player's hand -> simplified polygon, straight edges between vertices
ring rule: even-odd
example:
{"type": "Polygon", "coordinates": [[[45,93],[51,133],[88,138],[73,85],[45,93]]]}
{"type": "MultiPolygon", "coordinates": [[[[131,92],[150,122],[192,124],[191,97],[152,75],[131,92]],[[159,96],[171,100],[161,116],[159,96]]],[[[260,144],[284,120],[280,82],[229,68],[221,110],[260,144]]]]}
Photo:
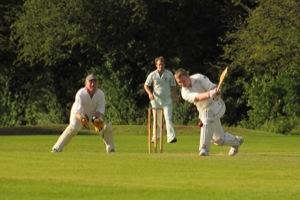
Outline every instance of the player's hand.
{"type": "Polygon", "coordinates": [[[81,116],[80,120],[82,124],[85,128],[89,128],[89,118],[86,113],[85,115],[81,116]]]}
{"type": "Polygon", "coordinates": [[[154,100],[154,95],[152,93],[148,95],[150,100],[154,100]]]}
{"type": "Polygon", "coordinates": [[[218,100],[221,94],[221,92],[219,89],[218,91],[216,87],[215,89],[210,90],[209,93],[209,97],[214,100],[218,100]]]}
{"type": "Polygon", "coordinates": [[[97,117],[94,116],[92,119],[92,124],[93,122],[94,126],[96,132],[100,132],[104,127],[104,121],[103,121],[97,117]]]}
{"type": "Polygon", "coordinates": [[[216,88],[217,92],[216,90],[216,95],[214,99],[216,101],[218,101],[221,95],[221,90],[219,89],[218,91],[216,88]]]}

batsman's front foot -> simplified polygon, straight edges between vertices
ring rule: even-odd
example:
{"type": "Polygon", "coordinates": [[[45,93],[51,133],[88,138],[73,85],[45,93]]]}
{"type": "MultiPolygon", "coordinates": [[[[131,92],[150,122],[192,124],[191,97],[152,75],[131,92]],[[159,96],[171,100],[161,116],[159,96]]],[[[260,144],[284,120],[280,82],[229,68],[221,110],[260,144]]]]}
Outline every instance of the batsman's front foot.
{"type": "Polygon", "coordinates": [[[233,156],[237,154],[238,152],[239,147],[242,145],[243,141],[244,141],[242,137],[238,136],[235,137],[235,138],[239,143],[239,145],[237,146],[232,146],[230,149],[229,154],[228,152],[229,156],[233,156]]]}
{"type": "Polygon", "coordinates": [[[111,149],[106,152],[108,153],[115,153],[115,149],[111,149]]]}
{"type": "Polygon", "coordinates": [[[200,151],[199,156],[208,156],[209,154],[207,149],[205,148],[201,148],[200,151]]]}
{"type": "Polygon", "coordinates": [[[54,148],[50,151],[53,153],[57,153],[62,152],[62,150],[58,150],[54,148]]]}
{"type": "Polygon", "coordinates": [[[177,138],[175,137],[169,141],[167,142],[170,143],[176,143],[177,142],[177,138]]]}

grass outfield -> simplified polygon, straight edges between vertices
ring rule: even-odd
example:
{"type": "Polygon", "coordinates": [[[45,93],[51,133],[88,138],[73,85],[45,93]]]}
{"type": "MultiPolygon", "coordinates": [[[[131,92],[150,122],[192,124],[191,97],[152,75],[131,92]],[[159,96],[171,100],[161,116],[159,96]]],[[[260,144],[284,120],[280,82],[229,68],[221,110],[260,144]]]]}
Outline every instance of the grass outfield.
{"type": "Polygon", "coordinates": [[[0,129],[0,200],[13,199],[103,199],[107,200],[164,199],[172,200],[177,199],[197,200],[202,199],[231,199],[267,200],[284,199],[296,199],[300,197],[300,151],[299,136],[284,136],[270,133],[232,128],[225,129],[233,134],[243,136],[245,141],[237,155],[233,157],[228,156],[229,147],[219,147],[211,145],[210,157],[198,157],[199,133],[198,127],[176,127],[178,142],[173,144],[167,144],[165,138],[163,154],[147,154],[147,126],[114,126],[116,149],[116,153],[110,154],[105,153],[103,144],[99,136],[86,130],[79,133],[65,149],[63,153],[50,153],[51,148],[59,136],[57,132],[63,127],[52,126],[54,127],[35,127],[0,129]]]}

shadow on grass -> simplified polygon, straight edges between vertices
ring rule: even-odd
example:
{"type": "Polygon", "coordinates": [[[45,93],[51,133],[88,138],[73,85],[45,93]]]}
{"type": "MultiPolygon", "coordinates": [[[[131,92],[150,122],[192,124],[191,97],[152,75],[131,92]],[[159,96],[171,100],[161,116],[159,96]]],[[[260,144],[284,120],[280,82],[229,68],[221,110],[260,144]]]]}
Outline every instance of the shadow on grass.
{"type": "MultiPolygon", "coordinates": [[[[68,125],[51,125],[47,126],[26,126],[8,127],[0,128],[0,136],[20,135],[60,135],[64,130],[67,126],[68,125]]],[[[90,135],[95,134],[91,131],[82,129],[84,130],[79,131],[78,135],[79,134],[90,135]]]]}
{"type": "MultiPolygon", "coordinates": [[[[4,127],[0,128],[0,136],[27,135],[59,135],[64,131],[67,126],[67,124],[55,124],[51,125],[36,125],[28,126],[30,125],[22,126],[8,127],[4,127]]],[[[115,133],[119,133],[123,135],[137,134],[138,135],[146,135],[148,134],[147,127],[146,125],[113,125],[114,134],[115,133]]],[[[194,134],[198,134],[199,132],[199,127],[197,126],[175,126],[177,136],[182,134],[186,135],[187,133],[194,134]]],[[[93,128],[89,128],[91,129],[81,129],[78,134],[79,135],[92,135],[96,134],[96,133],[93,128]]],[[[166,132],[165,128],[163,127],[164,134],[166,132]]]]}

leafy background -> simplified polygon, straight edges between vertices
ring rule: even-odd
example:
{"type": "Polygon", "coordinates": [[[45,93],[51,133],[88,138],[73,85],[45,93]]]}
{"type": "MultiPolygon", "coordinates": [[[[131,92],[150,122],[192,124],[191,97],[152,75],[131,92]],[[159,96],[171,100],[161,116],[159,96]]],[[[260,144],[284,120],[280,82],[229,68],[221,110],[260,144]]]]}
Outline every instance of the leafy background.
{"type": "MultiPolygon", "coordinates": [[[[122,1],[104,0],[100,1],[88,0],[2,0],[0,4],[0,66],[0,105],[0,126],[5,127],[20,125],[68,124],[69,113],[76,92],[84,83],[84,77],[89,73],[96,73],[100,80],[100,88],[104,90],[107,100],[107,116],[115,124],[146,124],[146,109],[149,105],[148,97],[142,88],[147,75],[156,68],[153,62],[155,57],[162,55],[167,59],[167,68],[172,71],[180,67],[188,69],[190,73],[202,73],[208,76],[213,82],[217,82],[221,72],[226,66],[230,66],[230,71],[221,92],[228,108],[223,121],[226,125],[266,130],[288,134],[298,134],[299,110],[299,51],[300,37],[299,20],[300,2],[296,0],[225,0],[221,1],[189,0],[138,0],[122,1]]],[[[197,112],[193,106],[182,101],[174,107],[174,123],[180,125],[197,124],[197,112]]]]}

